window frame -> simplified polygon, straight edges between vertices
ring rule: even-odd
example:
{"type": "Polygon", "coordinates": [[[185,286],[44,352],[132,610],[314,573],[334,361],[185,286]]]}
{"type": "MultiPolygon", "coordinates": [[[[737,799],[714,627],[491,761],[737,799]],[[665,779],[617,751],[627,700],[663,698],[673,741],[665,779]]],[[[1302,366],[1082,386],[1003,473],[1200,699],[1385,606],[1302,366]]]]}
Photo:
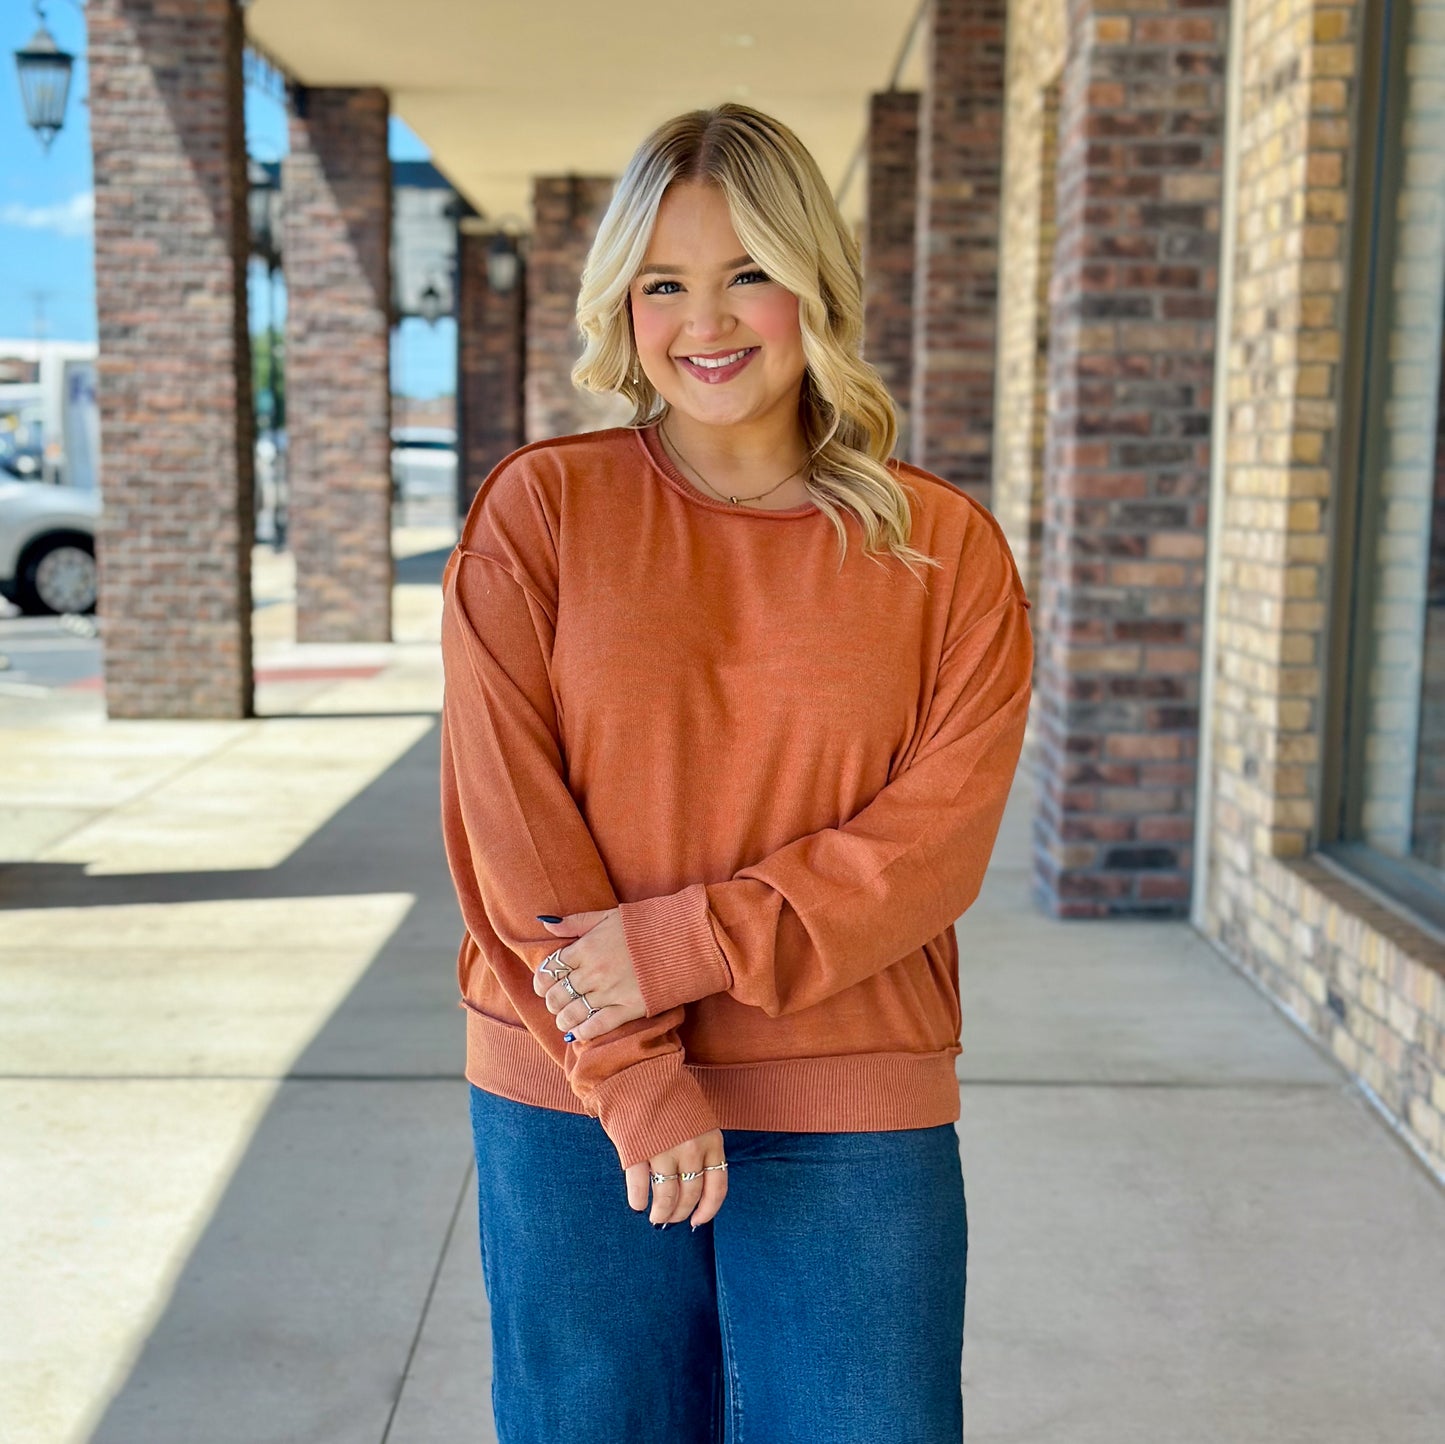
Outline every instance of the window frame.
{"type": "Polygon", "coordinates": [[[1385,0],[1364,8],[1354,148],[1358,166],[1351,191],[1350,264],[1346,304],[1331,573],[1339,584],[1331,588],[1319,819],[1315,848],[1322,860],[1433,935],[1445,941],[1445,885],[1435,881],[1436,870],[1416,859],[1393,859],[1359,840],[1362,830],[1365,731],[1359,720],[1366,715],[1375,588],[1376,510],[1369,478],[1379,478],[1385,440],[1382,426],[1369,424],[1378,405],[1373,391],[1388,365],[1391,279],[1398,230],[1395,203],[1403,173],[1403,103],[1407,82],[1405,64],[1411,16],[1411,0],[1385,0]]]}

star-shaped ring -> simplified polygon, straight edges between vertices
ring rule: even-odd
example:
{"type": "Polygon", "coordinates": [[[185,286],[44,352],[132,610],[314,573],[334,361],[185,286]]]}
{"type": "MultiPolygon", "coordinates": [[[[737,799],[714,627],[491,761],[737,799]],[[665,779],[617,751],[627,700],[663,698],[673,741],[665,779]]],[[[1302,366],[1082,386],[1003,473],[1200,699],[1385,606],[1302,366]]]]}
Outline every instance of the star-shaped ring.
{"type": "Polygon", "coordinates": [[[549,975],[560,981],[573,969],[562,960],[560,947],[546,957],[540,965],[538,970],[549,975]]]}

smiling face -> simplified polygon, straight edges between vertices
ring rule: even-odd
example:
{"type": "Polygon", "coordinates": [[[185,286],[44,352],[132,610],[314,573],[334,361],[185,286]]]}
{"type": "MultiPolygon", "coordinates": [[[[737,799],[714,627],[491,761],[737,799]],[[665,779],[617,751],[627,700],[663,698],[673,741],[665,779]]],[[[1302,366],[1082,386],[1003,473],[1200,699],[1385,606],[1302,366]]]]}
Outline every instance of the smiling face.
{"type": "Polygon", "coordinates": [[[781,413],[796,417],[806,366],[798,320],[798,297],[770,278],[750,259],[735,233],[723,190],[711,181],[680,181],[670,185],[660,204],[646,257],[629,290],[633,325],[641,365],[652,385],[675,410],[704,425],[735,426],[775,419],[781,413]]]}

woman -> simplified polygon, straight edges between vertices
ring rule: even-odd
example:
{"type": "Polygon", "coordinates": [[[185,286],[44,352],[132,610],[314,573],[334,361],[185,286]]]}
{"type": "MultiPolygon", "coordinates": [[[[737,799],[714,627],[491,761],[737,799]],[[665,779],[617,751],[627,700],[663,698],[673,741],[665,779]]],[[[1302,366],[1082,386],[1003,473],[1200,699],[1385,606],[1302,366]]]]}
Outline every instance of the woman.
{"type": "Polygon", "coordinates": [[[573,380],[633,403],[630,425],[534,443],[499,462],[477,494],[444,577],[443,830],[466,927],[459,962],[499,1436],[507,1444],[541,1441],[957,1441],[962,1435],[960,1380],[967,1231],[957,1134],[959,1005],[954,922],[977,896],[1021,749],[1033,662],[1025,594],[1001,531],[988,512],[941,478],[892,458],[895,412],[876,372],[861,360],[860,258],[815,163],[788,128],[746,105],[729,104],[676,117],[646,139],[622,176],[586,263],[576,315],[586,343],[573,380]]]}

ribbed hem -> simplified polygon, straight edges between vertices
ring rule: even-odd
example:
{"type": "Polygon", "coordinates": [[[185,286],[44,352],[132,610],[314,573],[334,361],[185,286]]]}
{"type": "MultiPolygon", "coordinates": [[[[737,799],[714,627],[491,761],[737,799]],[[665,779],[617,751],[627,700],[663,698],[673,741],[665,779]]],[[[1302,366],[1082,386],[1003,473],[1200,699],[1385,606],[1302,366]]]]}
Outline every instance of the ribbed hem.
{"type": "Polygon", "coordinates": [[[798,1132],[888,1131],[954,1122],[960,1115],[960,1097],[954,1062],[958,1048],[930,1054],[874,1053],[793,1059],[734,1065],[686,1065],[719,1117],[721,1128],[798,1132]]]}
{"type": "Polygon", "coordinates": [[[618,904],[625,938],[633,960],[647,1017],[656,1017],[670,1008],[729,989],[732,977],[711,927],[706,884],[694,883],[677,892],[618,904]]]}
{"type": "MultiPolygon", "coordinates": [[[[954,1062],[961,1050],[957,1046],[931,1053],[879,1052],[737,1064],[683,1064],[679,1072],[694,1081],[714,1118],[689,1132],[666,1139],[663,1148],[712,1128],[797,1132],[889,1131],[951,1123],[960,1116],[960,1095],[954,1062]]],[[[561,1068],[520,1024],[510,1024],[468,1007],[465,1077],[477,1087],[515,1101],[582,1115],[589,1112],[571,1090],[561,1068]]],[[[654,1155],[631,1153],[631,1162],[643,1161],[654,1155]]]]}

